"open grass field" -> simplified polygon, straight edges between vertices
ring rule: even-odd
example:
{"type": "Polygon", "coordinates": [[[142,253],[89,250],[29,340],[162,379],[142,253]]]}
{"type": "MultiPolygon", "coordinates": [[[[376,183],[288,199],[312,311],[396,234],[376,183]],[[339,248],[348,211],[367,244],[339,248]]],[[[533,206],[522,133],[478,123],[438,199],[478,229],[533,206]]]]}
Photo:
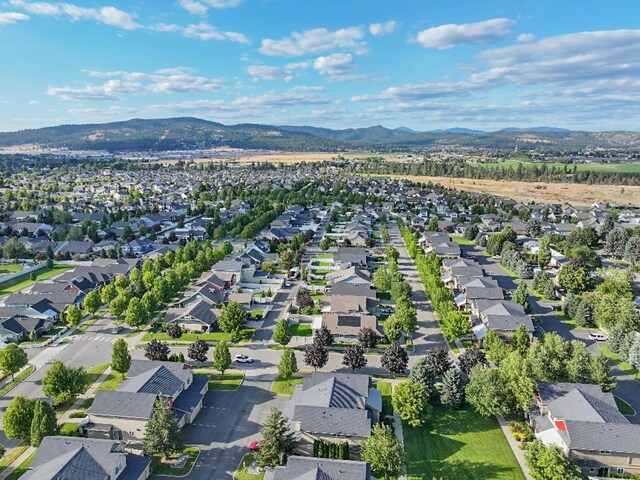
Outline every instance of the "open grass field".
{"type": "MultiPolygon", "coordinates": [[[[588,163],[584,164],[575,164],[577,171],[584,171],[624,173],[640,173],[640,163],[615,163],[611,164],[603,163],[588,163]]],[[[567,164],[560,162],[534,162],[523,160],[509,160],[504,162],[486,163],[476,163],[475,165],[487,168],[505,168],[512,167],[515,169],[520,164],[525,168],[532,168],[536,166],[540,168],[545,165],[549,168],[564,168],[566,165],[569,170],[573,170],[574,164],[567,164]]]]}
{"type": "Polygon", "coordinates": [[[538,182],[532,183],[444,177],[389,175],[393,178],[399,178],[419,182],[431,182],[440,184],[446,187],[466,191],[491,194],[514,199],[523,202],[536,201],[546,203],[562,203],[566,202],[576,205],[590,205],[596,202],[606,202],[623,205],[630,203],[635,204],[640,196],[640,186],[592,185],[568,183],[546,183],[538,182]]]}
{"type": "Polygon", "coordinates": [[[53,265],[52,269],[45,268],[36,272],[35,280],[31,280],[29,273],[4,283],[0,287],[0,295],[2,295],[15,292],[27,287],[41,280],[47,279],[62,273],[74,267],[73,265],[63,264],[53,265]]]}
{"type": "Polygon", "coordinates": [[[469,406],[456,412],[437,405],[433,408],[433,419],[421,428],[412,428],[407,425],[403,426],[405,448],[407,455],[407,471],[409,480],[455,479],[478,480],[492,479],[497,480],[523,480],[524,476],[510,447],[495,418],[482,418],[469,406]]]}

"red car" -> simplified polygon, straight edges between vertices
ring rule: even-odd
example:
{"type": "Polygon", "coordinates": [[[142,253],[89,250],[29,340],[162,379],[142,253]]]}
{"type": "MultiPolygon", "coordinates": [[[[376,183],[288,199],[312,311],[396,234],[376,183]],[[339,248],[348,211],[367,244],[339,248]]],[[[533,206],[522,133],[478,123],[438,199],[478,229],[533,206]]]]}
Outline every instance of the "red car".
{"type": "Polygon", "coordinates": [[[252,441],[249,447],[251,451],[256,452],[258,452],[260,449],[260,441],[256,440],[255,440],[253,441],[252,441]]]}

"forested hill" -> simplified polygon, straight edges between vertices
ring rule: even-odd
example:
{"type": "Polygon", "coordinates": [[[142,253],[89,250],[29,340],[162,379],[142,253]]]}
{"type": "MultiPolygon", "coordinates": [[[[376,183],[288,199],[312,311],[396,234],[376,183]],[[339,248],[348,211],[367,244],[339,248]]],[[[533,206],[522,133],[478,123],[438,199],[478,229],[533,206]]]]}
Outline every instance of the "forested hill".
{"type": "Polygon", "coordinates": [[[29,130],[0,133],[0,147],[24,145],[39,145],[43,147],[57,147],[78,150],[107,150],[111,151],[201,149],[224,146],[253,149],[269,149],[289,151],[338,151],[360,149],[393,150],[405,150],[434,147],[466,147],[513,150],[516,146],[521,150],[539,149],[558,150],[571,150],[589,147],[620,148],[640,148],[640,132],[584,132],[542,127],[527,130],[513,128],[492,132],[486,132],[457,128],[426,132],[418,132],[404,128],[390,129],[380,126],[352,129],[336,130],[306,126],[274,126],[255,124],[226,125],[196,118],[171,118],[167,119],[134,119],[126,121],[101,124],[65,125],[29,130]]]}

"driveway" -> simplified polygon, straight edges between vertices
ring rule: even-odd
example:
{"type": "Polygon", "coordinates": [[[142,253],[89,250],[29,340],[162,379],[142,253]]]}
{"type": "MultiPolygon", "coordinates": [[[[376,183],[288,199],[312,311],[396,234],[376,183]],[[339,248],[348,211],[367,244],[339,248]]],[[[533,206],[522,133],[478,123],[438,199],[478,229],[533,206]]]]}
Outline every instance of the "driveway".
{"type": "Polygon", "coordinates": [[[203,408],[192,424],[185,427],[186,443],[199,448],[201,453],[188,478],[200,480],[231,478],[244,455],[249,452],[248,447],[251,441],[257,438],[261,428],[272,406],[280,407],[287,397],[270,394],[270,386],[275,375],[272,368],[256,365],[241,367],[247,373],[243,383],[236,391],[209,391],[204,400],[203,408]]]}

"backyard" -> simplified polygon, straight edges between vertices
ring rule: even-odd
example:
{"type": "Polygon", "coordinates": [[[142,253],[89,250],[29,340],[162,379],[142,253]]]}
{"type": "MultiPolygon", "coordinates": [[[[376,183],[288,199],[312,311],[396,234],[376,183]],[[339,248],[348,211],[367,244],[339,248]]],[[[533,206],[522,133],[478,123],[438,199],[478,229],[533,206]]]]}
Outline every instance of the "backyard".
{"type": "Polygon", "coordinates": [[[481,418],[470,406],[456,412],[436,404],[433,410],[433,419],[421,428],[414,428],[404,425],[403,431],[407,456],[408,480],[431,480],[435,478],[479,480],[489,479],[516,480],[525,478],[510,447],[495,418],[481,418]]]}
{"type": "Polygon", "coordinates": [[[26,274],[2,284],[0,288],[0,295],[11,293],[18,291],[33,284],[38,281],[53,277],[66,271],[74,267],[75,265],[59,264],[54,266],[51,268],[45,268],[36,272],[35,279],[31,279],[30,274],[26,274]]]}

